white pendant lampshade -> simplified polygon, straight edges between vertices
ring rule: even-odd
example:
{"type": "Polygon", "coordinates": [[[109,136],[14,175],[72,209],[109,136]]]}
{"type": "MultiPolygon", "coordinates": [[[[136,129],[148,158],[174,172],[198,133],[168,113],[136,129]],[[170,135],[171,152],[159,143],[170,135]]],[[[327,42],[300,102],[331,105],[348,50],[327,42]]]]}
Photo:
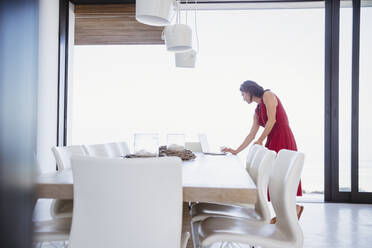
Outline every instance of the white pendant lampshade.
{"type": "Polygon", "coordinates": [[[156,26],[168,26],[171,22],[175,0],[136,0],[136,21],[149,25],[156,26]]]}
{"type": "Polygon", "coordinates": [[[197,54],[195,50],[191,50],[187,52],[175,53],[175,57],[176,67],[190,68],[194,68],[195,66],[196,60],[196,56],[197,54]]]}
{"type": "Polygon", "coordinates": [[[179,52],[184,52],[188,51],[192,49],[192,32],[191,28],[187,25],[183,24],[175,24],[165,27],[165,28],[163,32],[162,37],[165,41],[166,47],[168,51],[179,52]]]}

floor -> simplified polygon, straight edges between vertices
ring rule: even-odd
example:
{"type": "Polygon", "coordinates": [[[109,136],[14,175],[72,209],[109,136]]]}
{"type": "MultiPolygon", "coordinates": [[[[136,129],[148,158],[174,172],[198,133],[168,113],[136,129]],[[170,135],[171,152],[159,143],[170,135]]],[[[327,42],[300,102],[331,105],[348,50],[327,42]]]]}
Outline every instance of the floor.
{"type": "Polygon", "coordinates": [[[340,248],[347,247],[358,247],[362,248],[372,247],[372,205],[362,204],[346,204],[324,203],[304,203],[305,208],[301,219],[300,224],[303,230],[305,239],[305,243],[304,247],[317,247],[321,248],[326,247],[336,247],[340,248]]]}
{"type": "MultiPolygon", "coordinates": [[[[372,205],[362,204],[346,204],[305,202],[300,204],[306,207],[305,208],[300,223],[303,230],[305,239],[304,244],[304,248],[328,248],[333,247],[342,248],[347,247],[368,248],[372,248],[372,205]]],[[[50,218],[49,209],[50,200],[40,200],[35,209],[34,220],[46,220],[50,218]]],[[[58,243],[53,244],[44,244],[43,248],[58,247],[63,247],[58,243]]],[[[219,247],[219,244],[213,247],[219,247]]]]}

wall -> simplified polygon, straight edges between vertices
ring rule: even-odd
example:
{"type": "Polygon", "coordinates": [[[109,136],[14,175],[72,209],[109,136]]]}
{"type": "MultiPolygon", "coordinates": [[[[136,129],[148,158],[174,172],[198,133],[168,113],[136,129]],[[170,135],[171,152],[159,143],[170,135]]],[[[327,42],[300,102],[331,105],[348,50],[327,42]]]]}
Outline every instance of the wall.
{"type": "Polygon", "coordinates": [[[59,1],[57,0],[40,0],[39,3],[39,74],[38,101],[38,120],[37,151],[37,159],[39,172],[43,173],[56,170],[55,160],[51,151],[51,147],[56,145],[57,127],[57,103],[58,81],[58,53],[59,1]]]}

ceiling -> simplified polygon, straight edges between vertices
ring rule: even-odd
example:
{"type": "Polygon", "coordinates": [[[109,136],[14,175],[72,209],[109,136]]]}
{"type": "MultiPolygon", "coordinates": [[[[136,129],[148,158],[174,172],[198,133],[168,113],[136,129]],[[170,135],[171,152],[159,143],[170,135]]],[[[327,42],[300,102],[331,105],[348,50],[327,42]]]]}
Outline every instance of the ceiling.
{"type": "Polygon", "coordinates": [[[69,1],[75,4],[110,4],[127,3],[135,3],[135,0],[71,0],[69,1]]]}

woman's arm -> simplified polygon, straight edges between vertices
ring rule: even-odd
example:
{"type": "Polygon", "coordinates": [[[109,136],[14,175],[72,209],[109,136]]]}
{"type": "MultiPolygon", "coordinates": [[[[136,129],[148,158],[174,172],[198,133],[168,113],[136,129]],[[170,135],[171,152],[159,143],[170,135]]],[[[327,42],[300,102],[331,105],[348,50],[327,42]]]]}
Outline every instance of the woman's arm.
{"type": "Polygon", "coordinates": [[[274,94],[273,93],[268,91],[264,93],[263,97],[263,101],[266,107],[267,112],[268,120],[265,126],[265,128],[263,132],[259,138],[254,144],[257,144],[262,145],[264,139],[268,136],[276,122],[276,107],[278,103],[276,98],[274,94]]]}
{"type": "Polygon", "coordinates": [[[229,148],[224,148],[223,151],[226,152],[230,152],[235,155],[246,148],[251,142],[255,137],[259,128],[258,119],[257,118],[256,112],[253,117],[253,123],[250,132],[243,142],[236,150],[229,148]]]}

